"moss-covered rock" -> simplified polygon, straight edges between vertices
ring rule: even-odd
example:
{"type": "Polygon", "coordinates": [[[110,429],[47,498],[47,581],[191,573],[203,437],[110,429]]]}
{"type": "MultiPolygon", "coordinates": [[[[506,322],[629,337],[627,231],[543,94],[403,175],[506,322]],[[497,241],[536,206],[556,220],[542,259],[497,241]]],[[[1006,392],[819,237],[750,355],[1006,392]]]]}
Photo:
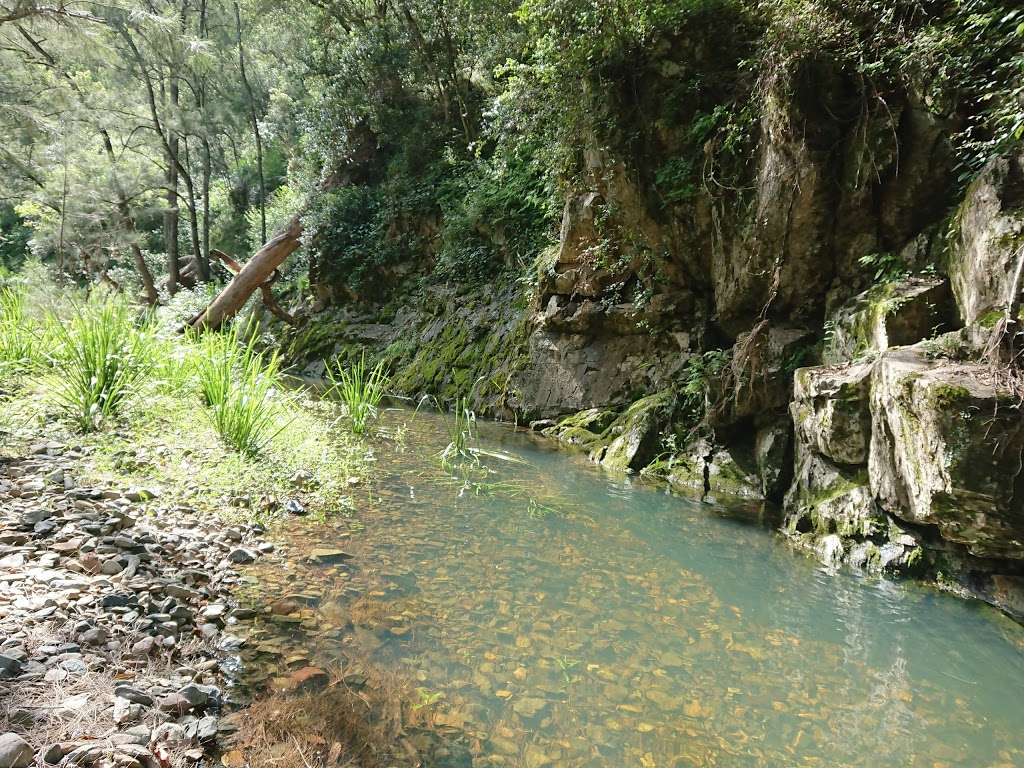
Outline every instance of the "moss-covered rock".
{"type": "Polygon", "coordinates": [[[588,451],[592,460],[609,468],[625,471],[641,470],[653,460],[660,443],[660,426],[670,399],[668,393],[662,393],[637,400],[621,415],[599,409],[591,409],[569,416],[554,426],[541,431],[546,435],[567,444],[579,447],[588,451]]]}
{"type": "Polygon", "coordinates": [[[557,441],[584,449],[589,453],[601,439],[601,435],[610,427],[617,415],[614,411],[608,411],[600,409],[589,409],[569,416],[559,422],[554,426],[542,430],[542,434],[557,441]]]}
{"type": "Polygon", "coordinates": [[[872,433],[870,455],[870,479],[872,491],[886,511],[898,518],[916,524],[935,525],[944,539],[966,545],[972,554],[983,557],[1024,559],[1024,484],[1021,479],[1024,456],[1024,419],[1016,402],[996,388],[986,366],[929,360],[923,345],[888,351],[875,365],[871,385],[872,433]]]}
{"type": "Polygon", "coordinates": [[[753,456],[746,456],[743,452],[715,445],[706,438],[697,438],[675,453],[662,457],[643,469],[642,474],[667,481],[686,495],[712,502],[727,502],[731,500],[760,501],[764,499],[753,456]]]}
{"type": "Polygon", "coordinates": [[[879,353],[890,347],[913,344],[952,329],[956,317],[948,281],[937,279],[912,278],[878,285],[859,295],[838,309],[829,320],[830,329],[821,360],[826,364],[843,363],[879,353]]]}
{"type": "Polygon", "coordinates": [[[819,454],[839,464],[850,465],[866,464],[871,431],[868,384],[870,379],[871,364],[861,364],[800,369],[796,372],[791,410],[797,442],[805,445],[808,450],[819,454]]]}
{"type": "Polygon", "coordinates": [[[1013,289],[1021,290],[1021,285],[1013,285],[1024,240],[1024,152],[992,160],[972,184],[954,219],[950,241],[949,270],[951,283],[964,325],[972,324],[993,311],[1001,312],[1011,303],[1013,289]]]}
{"type": "Polygon", "coordinates": [[[793,431],[792,424],[788,421],[779,421],[758,430],[755,439],[755,457],[762,495],[767,499],[780,502],[791,478],[793,461],[792,447],[793,431]]]}

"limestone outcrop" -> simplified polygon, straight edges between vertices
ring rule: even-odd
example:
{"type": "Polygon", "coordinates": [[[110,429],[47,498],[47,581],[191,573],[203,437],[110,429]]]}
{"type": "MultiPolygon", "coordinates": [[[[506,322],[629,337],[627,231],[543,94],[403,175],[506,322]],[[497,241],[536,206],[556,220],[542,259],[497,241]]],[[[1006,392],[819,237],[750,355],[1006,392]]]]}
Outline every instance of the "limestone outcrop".
{"type": "Polygon", "coordinates": [[[953,290],[965,325],[985,320],[988,313],[1002,313],[1021,290],[1021,266],[1024,259],[1024,153],[994,159],[972,184],[954,219],[949,272],[953,290]]]}

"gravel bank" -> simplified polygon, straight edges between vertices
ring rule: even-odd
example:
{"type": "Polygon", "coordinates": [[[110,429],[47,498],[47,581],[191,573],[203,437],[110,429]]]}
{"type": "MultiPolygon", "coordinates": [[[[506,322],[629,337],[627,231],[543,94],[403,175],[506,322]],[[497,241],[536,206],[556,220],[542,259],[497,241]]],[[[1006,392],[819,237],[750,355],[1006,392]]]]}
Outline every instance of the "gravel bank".
{"type": "Polygon", "coordinates": [[[190,508],[161,504],[158,489],[80,487],[74,478],[85,449],[51,442],[32,445],[24,456],[0,458],[0,768],[54,765],[148,768],[183,765],[210,765],[231,728],[221,717],[233,702],[225,687],[225,627],[253,612],[231,608],[230,596],[239,579],[238,567],[274,550],[260,525],[230,524],[190,508]]]}

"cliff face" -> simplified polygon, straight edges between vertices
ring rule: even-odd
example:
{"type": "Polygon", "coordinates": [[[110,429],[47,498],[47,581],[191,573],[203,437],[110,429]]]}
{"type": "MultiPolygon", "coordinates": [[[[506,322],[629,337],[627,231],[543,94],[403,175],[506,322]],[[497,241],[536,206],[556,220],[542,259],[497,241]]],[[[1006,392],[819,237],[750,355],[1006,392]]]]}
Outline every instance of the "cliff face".
{"type": "MultiPolygon", "coordinates": [[[[929,99],[907,86],[885,90],[812,56],[788,69],[786,78],[750,86],[734,82],[732,95],[759,99],[755,117],[694,144],[695,126],[722,113],[689,108],[679,120],[655,120],[625,148],[595,134],[582,142],[580,174],[568,187],[557,246],[537,258],[536,271],[468,289],[439,284],[413,267],[378,304],[319,305],[287,340],[285,356],[308,374],[322,374],[324,360],[361,354],[364,348],[389,361],[399,390],[450,398],[469,394],[476,410],[529,423],[611,467],[663,477],[699,497],[782,505],[782,530],[830,563],[846,560],[869,568],[911,570],[949,578],[1018,615],[1024,615],[1024,424],[1010,383],[983,358],[994,322],[1008,312],[1018,312],[1024,234],[1024,160],[1016,156],[994,160],[965,193],[957,190],[949,136],[960,120],[925,104],[929,99]]],[[[694,46],[666,41],[635,102],[655,115],[694,46]]],[[[342,293],[324,284],[317,295],[342,293]]]]}

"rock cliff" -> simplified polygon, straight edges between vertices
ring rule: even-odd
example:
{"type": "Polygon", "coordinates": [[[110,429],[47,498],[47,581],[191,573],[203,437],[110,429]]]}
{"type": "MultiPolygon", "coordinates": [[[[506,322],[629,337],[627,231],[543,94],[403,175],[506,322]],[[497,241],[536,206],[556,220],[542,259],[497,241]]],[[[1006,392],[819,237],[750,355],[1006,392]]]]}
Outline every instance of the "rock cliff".
{"type": "MultiPolygon", "coordinates": [[[[285,357],[306,374],[320,375],[325,361],[356,356],[366,349],[388,362],[400,392],[470,397],[477,411],[529,424],[611,468],[658,477],[702,498],[780,507],[781,530],[827,562],[925,574],[968,591],[1024,616],[1024,424],[1014,383],[986,355],[993,325],[1018,309],[1024,259],[1024,155],[993,159],[966,191],[958,190],[949,136],[958,123],[913,89],[894,85],[885,92],[817,58],[793,64],[784,83],[760,83],[760,108],[743,137],[743,163],[726,164],[717,138],[692,148],[694,117],[649,126],[641,150],[591,138],[565,204],[557,244],[538,256],[534,268],[479,286],[442,285],[427,272],[400,280],[379,302],[330,304],[307,310],[285,344],[285,357]],[[697,170],[672,195],[665,192],[664,171],[684,151],[698,152],[697,170]]],[[[675,69],[662,67],[637,98],[653,110],[671,88],[675,69]]],[[[315,286],[317,295],[340,295],[329,286],[315,286]]]]}

